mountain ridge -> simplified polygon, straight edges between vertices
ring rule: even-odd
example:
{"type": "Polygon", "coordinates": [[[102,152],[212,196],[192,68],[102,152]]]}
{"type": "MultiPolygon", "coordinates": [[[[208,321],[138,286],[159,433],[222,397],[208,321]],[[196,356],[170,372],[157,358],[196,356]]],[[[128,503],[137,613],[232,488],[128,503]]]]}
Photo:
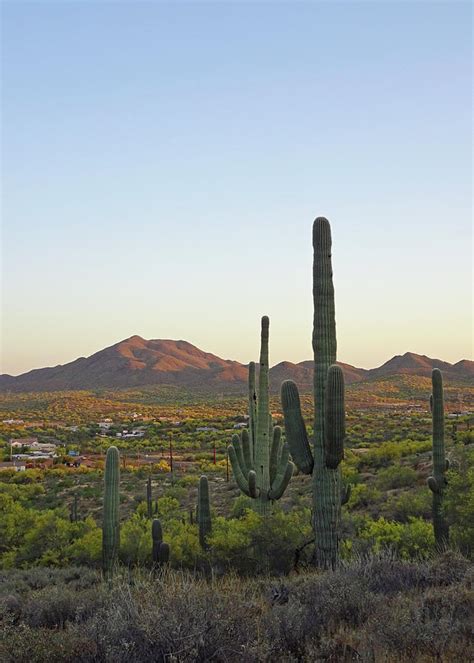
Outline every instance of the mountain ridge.
{"type": "MultiPolygon", "coordinates": [[[[100,387],[121,388],[154,385],[175,385],[192,388],[243,387],[247,380],[247,365],[203,351],[186,340],[156,339],[146,340],[136,334],[86,357],[80,357],[63,365],[34,369],[18,376],[0,375],[0,391],[47,391],[89,389],[100,387]]],[[[446,375],[467,379],[474,378],[474,361],[462,359],[454,364],[407,351],[404,355],[396,355],[380,366],[372,369],[358,368],[349,364],[338,362],[343,369],[347,384],[387,377],[391,375],[407,375],[429,376],[434,367],[440,368],[446,375]]],[[[279,385],[284,379],[292,379],[302,388],[310,388],[313,380],[313,360],[306,360],[295,364],[288,361],[280,362],[270,369],[270,380],[279,385]]]]}

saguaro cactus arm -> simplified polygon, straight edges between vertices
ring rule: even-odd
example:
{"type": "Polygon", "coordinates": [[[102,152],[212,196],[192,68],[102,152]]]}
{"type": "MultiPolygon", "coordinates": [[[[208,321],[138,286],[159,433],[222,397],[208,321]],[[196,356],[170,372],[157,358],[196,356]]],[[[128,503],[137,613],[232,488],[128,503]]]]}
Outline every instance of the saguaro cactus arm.
{"type": "Polygon", "coordinates": [[[282,449],[281,429],[278,425],[273,428],[272,438],[272,442],[270,454],[270,484],[272,485],[274,481],[277,474],[278,468],[278,464],[282,449]]]}
{"type": "Polygon", "coordinates": [[[234,435],[232,439],[232,444],[228,446],[228,453],[235,479],[241,491],[247,496],[255,498],[259,495],[259,491],[256,486],[256,475],[254,471],[247,468],[242,451],[241,441],[238,435],[234,435]]]}
{"type": "Polygon", "coordinates": [[[328,369],[324,411],[325,419],[325,456],[326,466],[331,469],[336,469],[344,457],[345,419],[344,388],[344,378],[342,370],[338,365],[332,365],[328,369]]]}
{"type": "Polygon", "coordinates": [[[254,459],[256,439],[257,413],[257,404],[256,381],[256,367],[255,362],[250,362],[249,365],[248,386],[249,410],[249,433],[252,464],[254,459]]]}
{"type": "Polygon", "coordinates": [[[286,489],[293,474],[294,467],[293,463],[289,460],[289,449],[287,444],[285,443],[282,447],[278,462],[276,475],[271,485],[271,488],[269,492],[269,498],[273,500],[280,499],[286,489]]]}
{"type": "Polygon", "coordinates": [[[253,454],[253,450],[250,436],[248,431],[244,429],[242,432],[241,441],[243,459],[244,463],[243,467],[246,471],[250,471],[254,469],[253,454]]]}
{"type": "Polygon", "coordinates": [[[299,470],[305,474],[311,474],[313,470],[314,460],[309,443],[305,424],[301,412],[300,400],[298,390],[296,384],[290,380],[282,382],[281,389],[281,400],[285,424],[285,432],[287,441],[292,458],[299,470]]]}
{"type": "Polygon", "coordinates": [[[350,498],[351,493],[352,489],[352,485],[350,484],[343,484],[341,487],[341,506],[347,504],[350,498]]]}

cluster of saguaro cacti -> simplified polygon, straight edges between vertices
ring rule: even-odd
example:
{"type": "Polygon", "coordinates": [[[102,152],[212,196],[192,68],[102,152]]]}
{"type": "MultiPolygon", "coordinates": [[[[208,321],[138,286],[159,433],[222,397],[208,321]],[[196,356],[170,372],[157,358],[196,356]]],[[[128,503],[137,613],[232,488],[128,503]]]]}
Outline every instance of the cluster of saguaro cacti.
{"type": "Polygon", "coordinates": [[[118,450],[114,445],[107,450],[104,477],[105,488],[104,493],[103,516],[103,533],[102,550],[103,570],[105,577],[111,577],[117,563],[120,543],[119,504],[120,458],[118,450]]]}
{"type": "Polygon", "coordinates": [[[292,457],[299,469],[306,474],[312,474],[313,498],[313,527],[315,535],[314,563],[325,568],[336,566],[338,558],[341,505],[349,499],[350,487],[342,487],[340,465],[344,452],[345,422],[344,393],[344,378],[341,368],[336,365],[336,337],[334,291],[332,276],[331,251],[331,230],[327,219],[320,217],[313,223],[313,247],[314,251],[313,276],[314,321],[312,342],[314,354],[314,419],[313,450],[311,451],[300,405],[298,390],[294,382],[286,380],[282,385],[281,392],[286,434],[292,457]]]}
{"type": "Polygon", "coordinates": [[[262,515],[269,514],[271,501],[278,499],[282,496],[291,478],[294,466],[289,459],[288,445],[282,441],[280,427],[274,426],[269,408],[269,318],[264,315],[261,320],[261,342],[258,396],[256,390],[255,365],[252,361],[249,365],[249,429],[243,431],[241,437],[234,435],[228,453],[236,482],[243,493],[255,500],[256,511],[262,515]]]}
{"type": "Polygon", "coordinates": [[[449,462],[445,457],[444,432],[444,409],[443,386],[442,375],[439,369],[435,368],[432,372],[432,393],[430,399],[430,404],[432,415],[433,472],[433,475],[428,478],[427,482],[429,487],[432,492],[432,515],[435,540],[438,547],[443,547],[448,543],[449,537],[449,527],[442,513],[442,508],[443,494],[446,483],[445,473],[449,466],[449,462]]]}
{"type": "Polygon", "coordinates": [[[199,541],[201,546],[204,550],[208,548],[207,538],[210,534],[212,530],[212,524],[210,508],[209,487],[207,476],[201,475],[198,487],[198,498],[197,502],[196,515],[199,531],[199,541]]]}
{"type": "Polygon", "coordinates": [[[152,522],[152,557],[154,566],[157,566],[165,564],[169,562],[170,549],[169,544],[163,541],[163,536],[162,527],[159,519],[154,519],[152,522]]]}

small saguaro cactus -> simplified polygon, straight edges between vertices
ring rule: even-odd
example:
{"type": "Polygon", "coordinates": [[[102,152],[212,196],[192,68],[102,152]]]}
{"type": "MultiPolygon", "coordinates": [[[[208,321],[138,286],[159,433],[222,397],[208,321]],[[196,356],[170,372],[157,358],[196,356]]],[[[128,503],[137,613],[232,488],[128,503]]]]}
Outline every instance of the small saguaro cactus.
{"type": "Polygon", "coordinates": [[[254,499],[256,511],[264,516],[269,514],[271,501],[278,499],[282,496],[292,476],[294,467],[289,458],[288,445],[281,440],[281,427],[274,426],[269,408],[269,317],[263,316],[261,320],[261,343],[258,394],[257,398],[254,361],[249,364],[249,429],[242,431],[241,437],[234,435],[228,453],[235,479],[241,491],[246,495],[254,499]]]}
{"type": "Polygon", "coordinates": [[[433,475],[428,478],[427,482],[429,487],[432,492],[432,516],[435,539],[437,547],[443,547],[448,543],[449,537],[449,527],[442,513],[442,508],[443,494],[446,483],[445,473],[449,466],[449,462],[445,457],[444,432],[444,409],[443,386],[442,375],[439,369],[435,368],[432,372],[432,393],[430,397],[430,404],[432,415],[433,470],[433,475]]]}
{"type": "Polygon", "coordinates": [[[169,560],[169,555],[170,549],[168,544],[163,541],[162,527],[159,519],[154,519],[152,522],[152,557],[154,565],[157,566],[167,563],[169,560]]]}
{"type": "Polygon", "coordinates": [[[151,476],[149,476],[147,482],[146,491],[147,513],[148,518],[152,518],[153,514],[152,493],[152,485],[151,476]]]}
{"type": "Polygon", "coordinates": [[[312,341],[314,354],[314,420],[313,451],[311,450],[301,410],[298,389],[293,381],[284,381],[281,388],[281,396],[285,422],[285,431],[292,457],[300,471],[313,476],[313,527],[315,534],[314,562],[323,568],[333,567],[338,563],[339,534],[341,505],[349,501],[350,487],[342,487],[340,464],[343,457],[345,431],[344,380],[341,368],[336,365],[336,335],[334,293],[331,258],[331,232],[328,220],[320,216],[313,224],[313,288],[314,316],[312,341]]]}
{"type": "Polygon", "coordinates": [[[76,493],[74,496],[73,503],[71,504],[70,513],[70,522],[76,522],[79,520],[78,515],[78,497],[76,493]]]}
{"type": "Polygon", "coordinates": [[[107,450],[105,466],[104,479],[105,490],[104,494],[103,517],[103,540],[102,544],[103,570],[105,576],[110,578],[117,563],[120,541],[119,508],[120,457],[118,449],[113,446],[107,450]]]}
{"type": "Polygon", "coordinates": [[[209,487],[207,476],[202,475],[199,482],[198,489],[197,518],[199,530],[199,541],[202,548],[206,550],[208,546],[207,539],[212,530],[212,524],[210,508],[209,487]]]}

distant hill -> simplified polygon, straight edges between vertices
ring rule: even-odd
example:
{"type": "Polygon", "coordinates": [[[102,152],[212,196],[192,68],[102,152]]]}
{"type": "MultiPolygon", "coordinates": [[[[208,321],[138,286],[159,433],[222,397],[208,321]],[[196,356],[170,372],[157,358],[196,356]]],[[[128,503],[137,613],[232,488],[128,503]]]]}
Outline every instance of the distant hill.
{"type": "MultiPolygon", "coordinates": [[[[133,336],[85,358],[83,357],[64,365],[33,370],[18,376],[0,375],[0,391],[48,391],[105,388],[123,388],[150,385],[174,385],[194,389],[243,391],[247,380],[247,366],[235,361],[222,359],[210,353],[205,352],[183,340],[146,340],[138,336],[133,336]]],[[[347,384],[384,378],[393,375],[406,375],[429,376],[433,367],[439,367],[445,375],[465,379],[474,378],[474,361],[462,360],[453,365],[443,361],[412,353],[397,355],[379,367],[368,370],[341,363],[347,384]]],[[[281,362],[270,369],[270,379],[275,390],[284,379],[292,379],[303,389],[311,389],[313,378],[313,361],[304,361],[299,363],[281,362]]]]}

